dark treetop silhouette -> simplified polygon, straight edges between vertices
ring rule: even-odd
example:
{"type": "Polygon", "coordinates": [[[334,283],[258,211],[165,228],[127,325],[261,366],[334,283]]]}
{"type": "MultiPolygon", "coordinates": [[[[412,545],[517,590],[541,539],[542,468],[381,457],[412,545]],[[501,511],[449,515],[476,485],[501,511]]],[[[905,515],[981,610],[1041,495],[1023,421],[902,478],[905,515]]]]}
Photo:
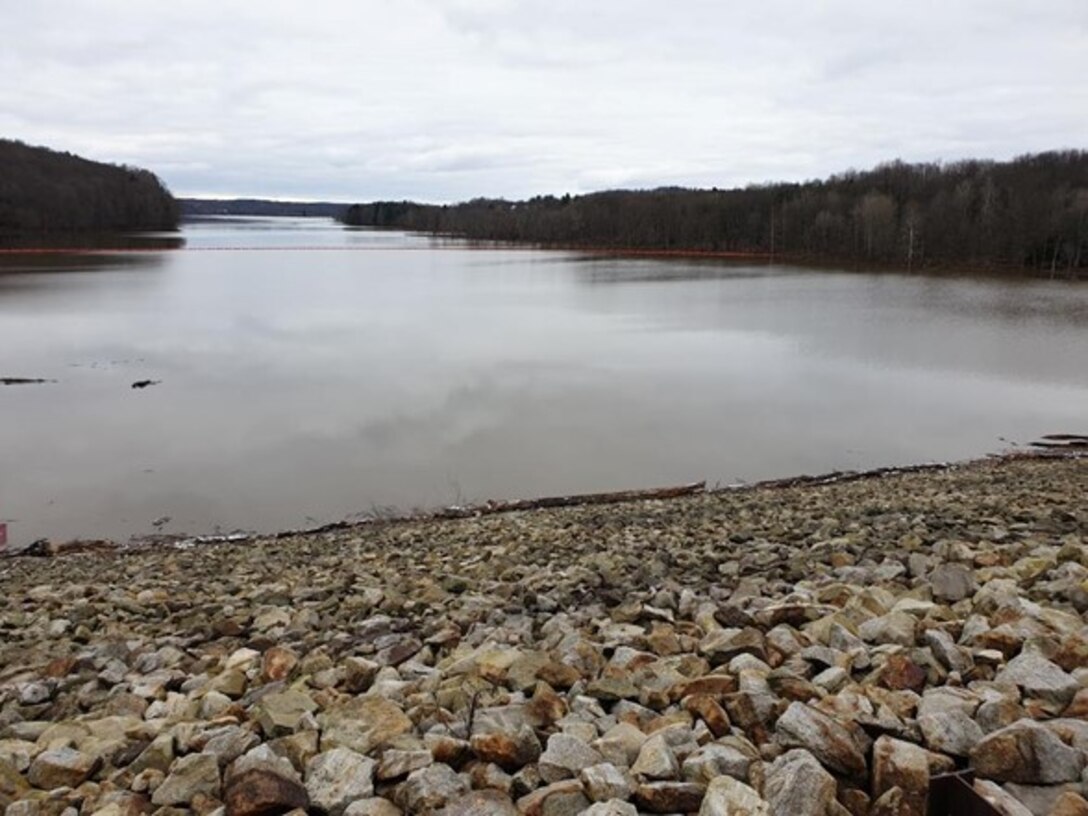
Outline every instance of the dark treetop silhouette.
{"type": "Polygon", "coordinates": [[[756,253],[801,260],[890,265],[905,268],[976,267],[1079,276],[1088,264],[1088,152],[1071,150],[1023,156],[1009,162],[963,161],[947,164],[910,164],[894,161],[864,172],[849,171],[821,181],[760,185],[731,190],[666,188],[651,190],[614,190],[578,196],[544,196],[517,202],[495,199],[476,199],[451,206],[388,201],[352,205],[344,216],[345,223],[462,235],[470,239],[612,249],[756,253]]]}
{"type": "Polygon", "coordinates": [[[13,140],[0,140],[0,235],[22,233],[50,234],[80,232],[102,232],[124,230],[173,230],[177,226],[179,211],[177,203],[163,184],[154,174],[144,169],[101,163],[41,147],[33,147],[13,140]]]}

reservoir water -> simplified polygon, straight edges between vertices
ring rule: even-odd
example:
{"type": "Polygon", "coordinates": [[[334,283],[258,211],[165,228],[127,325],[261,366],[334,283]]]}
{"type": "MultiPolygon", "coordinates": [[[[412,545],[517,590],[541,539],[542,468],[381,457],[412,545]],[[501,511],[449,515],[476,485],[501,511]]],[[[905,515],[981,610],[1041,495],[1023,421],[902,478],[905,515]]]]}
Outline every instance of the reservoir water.
{"type": "Polygon", "coordinates": [[[351,230],[317,219],[227,219],[186,225],[178,251],[0,256],[0,377],[47,378],[55,383],[0,386],[0,517],[13,547],[35,540],[278,529],[474,501],[667,485],[698,480],[724,484],[800,474],[979,457],[1054,433],[1088,431],[1088,286],[1060,282],[914,276],[672,259],[627,259],[532,249],[480,249],[403,233],[351,230]]]}

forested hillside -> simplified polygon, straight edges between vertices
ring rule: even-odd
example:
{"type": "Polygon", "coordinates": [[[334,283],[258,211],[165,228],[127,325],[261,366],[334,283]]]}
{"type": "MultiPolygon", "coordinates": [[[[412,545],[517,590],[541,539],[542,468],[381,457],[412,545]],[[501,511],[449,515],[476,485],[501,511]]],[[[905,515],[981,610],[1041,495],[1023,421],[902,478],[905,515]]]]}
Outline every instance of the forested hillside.
{"type": "Polygon", "coordinates": [[[32,147],[17,141],[0,140],[0,233],[52,233],[127,230],[166,230],[176,228],[179,210],[176,202],[162,183],[152,172],[138,168],[101,163],[40,147],[32,147]]]}
{"type": "Polygon", "coordinates": [[[481,198],[457,205],[422,205],[410,202],[376,202],[351,206],[345,216],[346,223],[456,234],[473,239],[621,249],[766,253],[785,258],[880,264],[906,268],[971,266],[1021,269],[1048,274],[1076,274],[1088,265],[1088,151],[1063,151],[1024,156],[1008,162],[964,161],[947,164],[911,164],[895,161],[865,172],[849,171],[823,181],[771,184],[731,190],[660,189],[647,191],[616,190],[579,196],[541,197],[519,202],[481,198]]]}

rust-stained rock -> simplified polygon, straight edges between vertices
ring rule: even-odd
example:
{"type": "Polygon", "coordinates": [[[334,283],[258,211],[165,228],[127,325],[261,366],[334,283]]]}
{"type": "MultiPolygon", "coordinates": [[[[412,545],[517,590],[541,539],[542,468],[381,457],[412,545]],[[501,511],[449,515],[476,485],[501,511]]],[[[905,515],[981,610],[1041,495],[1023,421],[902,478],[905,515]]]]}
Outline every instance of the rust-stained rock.
{"type": "Polygon", "coordinates": [[[711,695],[701,694],[694,694],[683,699],[682,705],[694,715],[700,718],[715,737],[720,737],[729,733],[731,725],[728,715],[725,711],[711,695]]]}
{"type": "Polygon", "coordinates": [[[299,782],[266,770],[253,770],[241,773],[228,779],[225,788],[224,802],[229,816],[272,816],[295,809],[305,809],[309,807],[309,800],[305,787],[299,782]]]}
{"type": "Polygon", "coordinates": [[[298,663],[298,655],[289,648],[276,646],[267,650],[263,655],[261,669],[261,677],[266,682],[272,682],[287,679],[298,663]]]}
{"type": "Polygon", "coordinates": [[[40,789],[47,790],[63,787],[77,787],[94,774],[101,765],[101,759],[67,747],[59,747],[41,753],[32,761],[27,774],[27,778],[31,785],[40,789]]]}
{"type": "Polygon", "coordinates": [[[821,711],[802,703],[794,702],[778,720],[775,726],[776,737],[784,746],[805,748],[832,770],[851,777],[865,777],[867,769],[866,760],[861,746],[850,729],[821,711]]]}
{"type": "Polygon", "coordinates": [[[496,732],[473,735],[471,742],[472,750],[480,760],[496,764],[508,771],[515,771],[540,759],[542,747],[533,729],[528,726],[523,726],[513,734],[496,732]]]}
{"type": "Polygon", "coordinates": [[[1066,745],[1052,732],[1042,725],[1025,719],[987,735],[970,752],[971,766],[980,777],[1005,782],[1015,782],[1031,784],[1054,784],[1078,780],[1085,766],[1085,754],[1066,745]]]}
{"type": "Polygon", "coordinates": [[[881,672],[881,682],[888,688],[894,690],[910,690],[916,692],[920,692],[926,687],[927,673],[904,654],[898,653],[889,656],[881,672]]]}
{"type": "Polygon", "coordinates": [[[901,816],[926,816],[930,781],[930,769],[926,751],[919,746],[900,740],[884,736],[876,740],[873,749],[872,795],[876,803],[893,788],[900,792],[896,797],[895,813],[901,816]]]}
{"type": "Polygon", "coordinates": [[[636,786],[633,799],[640,809],[650,813],[672,813],[698,811],[706,792],[706,787],[697,783],[683,782],[659,781],[646,783],[636,786]]]}

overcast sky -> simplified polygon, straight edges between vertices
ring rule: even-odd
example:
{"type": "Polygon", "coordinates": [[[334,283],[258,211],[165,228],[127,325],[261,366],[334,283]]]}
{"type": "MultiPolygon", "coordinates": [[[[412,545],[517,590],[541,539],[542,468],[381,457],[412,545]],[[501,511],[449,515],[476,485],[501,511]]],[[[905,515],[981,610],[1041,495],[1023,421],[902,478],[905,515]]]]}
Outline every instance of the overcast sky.
{"type": "Polygon", "coordinates": [[[1088,2],[1084,0],[888,0],[671,0],[244,0],[0,0],[4,33],[0,51],[0,135],[110,161],[137,164],[156,171],[176,194],[351,200],[403,197],[434,201],[665,185],[732,186],[767,180],[800,180],[898,157],[911,161],[973,157],[1007,158],[1027,151],[1088,146],[1088,2]]]}

